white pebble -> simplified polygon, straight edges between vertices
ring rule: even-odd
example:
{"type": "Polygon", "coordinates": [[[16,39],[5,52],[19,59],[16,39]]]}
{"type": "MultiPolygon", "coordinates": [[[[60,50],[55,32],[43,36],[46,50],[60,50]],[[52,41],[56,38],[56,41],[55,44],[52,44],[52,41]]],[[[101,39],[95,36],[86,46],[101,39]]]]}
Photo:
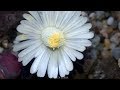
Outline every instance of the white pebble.
{"type": "Polygon", "coordinates": [[[107,24],[110,25],[112,25],[114,21],[114,18],[113,17],[109,17],[107,20],[107,24]]]}
{"type": "Polygon", "coordinates": [[[2,53],[4,49],[1,47],[0,48],[0,53],[2,53]]]}

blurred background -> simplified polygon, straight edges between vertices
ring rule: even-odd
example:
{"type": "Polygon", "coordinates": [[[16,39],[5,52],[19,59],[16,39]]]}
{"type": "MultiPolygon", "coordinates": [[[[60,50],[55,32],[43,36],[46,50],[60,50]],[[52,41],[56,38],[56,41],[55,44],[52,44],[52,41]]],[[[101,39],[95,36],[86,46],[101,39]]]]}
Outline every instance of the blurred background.
{"type": "MultiPolygon", "coordinates": [[[[94,38],[90,40],[92,40],[93,45],[90,47],[85,51],[84,52],[84,56],[85,56],[82,61],[78,60],[75,62],[74,63],[74,70],[69,73],[71,74],[61,79],[120,79],[120,11],[84,11],[86,12],[82,12],[82,15],[86,16],[89,18],[88,22],[91,22],[93,26],[92,25],[91,32],[92,30],[95,34],[94,38]]],[[[48,79],[47,75],[43,78],[37,78],[37,76],[35,75],[31,75],[29,72],[32,61],[26,66],[24,68],[17,60],[17,53],[12,52],[13,41],[17,35],[16,26],[21,22],[19,21],[23,19],[22,14],[26,12],[27,11],[0,11],[0,79],[48,79]]]]}

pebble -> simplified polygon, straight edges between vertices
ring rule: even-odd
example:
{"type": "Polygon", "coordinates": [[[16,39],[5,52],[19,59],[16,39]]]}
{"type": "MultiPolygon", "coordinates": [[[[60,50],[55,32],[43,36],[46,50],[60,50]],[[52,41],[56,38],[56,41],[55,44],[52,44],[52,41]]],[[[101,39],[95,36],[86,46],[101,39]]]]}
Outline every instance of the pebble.
{"type": "Polygon", "coordinates": [[[113,28],[111,27],[107,27],[106,30],[107,28],[107,33],[110,34],[113,32],[113,28]]]}
{"type": "Polygon", "coordinates": [[[101,53],[102,59],[104,59],[109,60],[107,59],[111,57],[111,54],[109,50],[105,48],[104,48],[101,53]]]}
{"type": "Polygon", "coordinates": [[[115,22],[111,25],[113,29],[116,29],[118,25],[118,21],[116,20],[113,21],[115,22]]]}
{"type": "Polygon", "coordinates": [[[118,60],[118,65],[120,69],[120,57],[118,60]]]}
{"type": "Polygon", "coordinates": [[[110,13],[109,12],[105,12],[105,16],[107,19],[110,15],[110,13]]]}
{"type": "Polygon", "coordinates": [[[101,74],[99,79],[104,79],[105,78],[105,74],[101,74]]]}
{"type": "Polygon", "coordinates": [[[120,31],[120,21],[118,24],[118,28],[120,31]]]}
{"type": "Polygon", "coordinates": [[[95,60],[93,59],[86,59],[83,67],[85,73],[89,73],[89,72],[91,68],[94,63],[95,60]]]}
{"type": "Polygon", "coordinates": [[[94,47],[97,47],[99,45],[100,41],[100,38],[97,34],[92,40],[93,45],[92,43],[93,48],[94,47]]]}
{"type": "Polygon", "coordinates": [[[98,21],[95,22],[97,28],[102,29],[103,27],[103,26],[102,22],[98,21]]]}
{"type": "Polygon", "coordinates": [[[90,13],[89,17],[92,21],[93,20],[96,18],[96,14],[94,13],[90,13]]]}
{"type": "Polygon", "coordinates": [[[102,21],[103,27],[104,28],[108,27],[107,22],[108,21],[104,20],[102,21]]]}
{"type": "Polygon", "coordinates": [[[117,46],[116,45],[115,43],[111,43],[110,48],[113,49],[117,46]]]}
{"type": "Polygon", "coordinates": [[[104,14],[106,13],[103,11],[96,11],[96,18],[100,20],[104,18],[106,16],[104,14]]]}
{"type": "Polygon", "coordinates": [[[1,46],[0,48],[0,52],[1,54],[4,50],[1,46]]]}
{"type": "Polygon", "coordinates": [[[106,49],[110,49],[110,46],[111,44],[109,39],[104,39],[104,46],[106,49]]]}
{"type": "Polygon", "coordinates": [[[103,71],[100,70],[97,70],[94,72],[94,75],[93,75],[95,79],[101,79],[104,78],[105,75],[103,74],[103,71]],[[104,75],[104,76],[103,75],[104,75]]]}
{"type": "Polygon", "coordinates": [[[108,29],[104,28],[99,32],[101,33],[103,37],[108,38],[108,35],[107,30],[108,29]]]}
{"type": "Polygon", "coordinates": [[[2,44],[4,48],[8,48],[8,40],[4,40],[3,39],[2,44]]]}
{"type": "Polygon", "coordinates": [[[120,57],[120,47],[115,47],[117,48],[112,49],[112,55],[117,61],[120,57]]]}
{"type": "Polygon", "coordinates": [[[93,49],[91,51],[91,57],[94,61],[95,60],[97,59],[98,51],[99,50],[93,49]]]}
{"type": "Polygon", "coordinates": [[[111,36],[110,40],[111,42],[116,44],[116,46],[120,44],[120,33],[118,32],[117,32],[112,36],[111,36]]]}
{"type": "Polygon", "coordinates": [[[114,18],[113,17],[109,17],[107,20],[107,24],[110,25],[112,25],[114,22],[114,18]]]}

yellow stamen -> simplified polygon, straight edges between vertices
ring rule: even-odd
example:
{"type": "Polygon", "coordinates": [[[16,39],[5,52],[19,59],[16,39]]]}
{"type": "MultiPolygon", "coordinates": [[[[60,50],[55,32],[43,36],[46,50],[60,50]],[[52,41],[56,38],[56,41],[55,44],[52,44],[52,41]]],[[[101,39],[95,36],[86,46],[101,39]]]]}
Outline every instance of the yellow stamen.
{"type": "Polygon", "coordinates": [[[63,39],[62,33],[53,33],[53,35],[51,35],[48,39],[49,47],[54,48],[52,49],[57,48],[59,47],[61,42],[63,39]]]}

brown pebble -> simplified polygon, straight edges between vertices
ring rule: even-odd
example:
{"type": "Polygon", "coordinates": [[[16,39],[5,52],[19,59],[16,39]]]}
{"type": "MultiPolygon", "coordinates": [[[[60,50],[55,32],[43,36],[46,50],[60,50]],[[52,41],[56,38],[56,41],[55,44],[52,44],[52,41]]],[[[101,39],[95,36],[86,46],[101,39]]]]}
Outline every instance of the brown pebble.
{"type": "Polygon", "coordinates": [[[101,53],[102,57],[102,58],[108,60],[108,58],[112,57],[111,56],[111,52],[107,49],[105,47],[101,53]]]}
{"type": "Polygon", "coordinates": [[[106,49],[110,49],[111,44],[109,39],[104,39],[104,46],[106,49]]]}
{"type": "Polygon", "coordinates": [[[110,34],[113,32],[113,28],[111,27],[107,27],[107,33],[110,34]]]}
{"type": "Polygon", "coordinates": [[[103,29],[99,32],[101,33],[103,37],[108,38],[108,34],[106,29],[103,29]]]}
{"type": "Polygon", "coordinates": [[[3,40],[2,42],[2,46],[5,48],[8,48],[8,40],[3,40]]]}

